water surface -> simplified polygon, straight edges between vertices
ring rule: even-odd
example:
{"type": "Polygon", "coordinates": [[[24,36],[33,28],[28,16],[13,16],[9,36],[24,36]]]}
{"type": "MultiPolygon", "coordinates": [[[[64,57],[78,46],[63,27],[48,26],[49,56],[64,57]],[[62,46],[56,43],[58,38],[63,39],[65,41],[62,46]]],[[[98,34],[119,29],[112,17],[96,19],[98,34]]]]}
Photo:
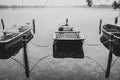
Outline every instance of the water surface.
{"type": "MultiPolygon", "coordinates": [[[[20,25],[25,23],[30,22],[32,23],[32,19],[35,19],[36,27],[36,32],[33,39],[29,45],[28,43],[28,51],[29,61],[30,68],[41,58],[47,55],[52,55],[52,42],[53,44],[52,35],[54,31],[56,31],[59,26],[63,23],[65,23],[65,19],[67,18],[69,19],[69,23],[73,24],[78,29],[84,33],[85,37],[84,46],[83,44],[84,52],[85,56],[88,56],[94,59],[102,65],[104,69],[106,69],[107,63],[108,54],[108,50],[101,44],[99,40],[99,22],[101,18],[103,20],[103,24],[107,23],[111,23],[114,24],[114,18],[119,15],[119,11],[117,10],[109,9],[89,8],[43,8],[45,9],[37,8],[25,8],[17,9],[19,8],[15,9],[0,9],[0,19],[4,19],[5,27],[6,28],[12,27],[12,25],[20,25]],[[91,46],[87,44],[100,44],[102,45],[96,46],[91,46]],[[49,46],[47,47],[38,47],[32,44],[31,43],[33,43],[40,46],[49,46]]],[[[38,79],[45,80],[105,80],[105,75],[101,68],[93,61],[87,58],[81,59],[70,59],[72,58],[66,59],[55,59],[52,57],[48,57],[36,66],[31,73],[31,80],[40,80],[38,79]]],[[[24,69],[17,63],[11,59],[7,60],[0,60],[0,78],[4,80],[9,79],[20,80],[25,78],[24,71],[24,69]],[[13,78],[16,76],[18,78],[13,78]]],[[[119,64],[119,59],[112,68],[111,71],[110,80],[116,80],[120,79],[119,72],[120,71],[119,64]]],[[[22,57],[22,49],[14,58],[18,60],[22,63],[23,62],[22,57]]],[[[114,55],[113,61],[116,57],[114,55]]]]}

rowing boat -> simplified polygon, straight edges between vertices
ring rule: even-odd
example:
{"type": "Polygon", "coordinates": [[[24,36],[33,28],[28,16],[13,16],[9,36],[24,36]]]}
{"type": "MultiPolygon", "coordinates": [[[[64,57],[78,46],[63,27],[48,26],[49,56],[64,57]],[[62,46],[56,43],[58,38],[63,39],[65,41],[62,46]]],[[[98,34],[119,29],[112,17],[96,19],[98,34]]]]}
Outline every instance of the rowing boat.
{"type": "Polygon", "coordinates": [[[83,33],[76,29],[75,27],[68,25],[68,20],[66,20],[66,24],[60,26],[58,30],[57,31],[53,33],[53,57],[58,58],[84,58],[83,47],[84,37],[83,33]]]}
{"type": "Polygon", "coordinates": [[[1,31],[0,34],[0,59],[7,59],[11,57],[11,56],[15,56],[22,47],[24,46],[23,41],[23,36],[26,36],[27,42],[28,43],[33,37],[33,35],[31,31],[32,30],[32,26],[30,24],[26,24],[24,25],[14,25],[13,28],[1,31]]]}
{"type": "Polygon", "coordinates": [[[120,26],[109,24],[104,25],[101,29],[102,33],[102,37],[101,35],[100,40],[107,49],[109,50],[109,47],[111,46],[109,46],[111,38],[111,35],[115,36],[113,38],[113,54],[117,56],[120,56],[120,26]]]}

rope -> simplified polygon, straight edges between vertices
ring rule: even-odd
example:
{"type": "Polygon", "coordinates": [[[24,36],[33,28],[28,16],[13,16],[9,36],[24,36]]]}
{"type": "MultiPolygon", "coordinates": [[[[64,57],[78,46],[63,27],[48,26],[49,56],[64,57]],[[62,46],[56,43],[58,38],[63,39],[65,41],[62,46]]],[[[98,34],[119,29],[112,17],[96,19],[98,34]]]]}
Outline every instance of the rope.
{"type": "Polygon", "coordinates": [[[49,45],[43,45],[43,46],[30,42],[30,44],[31,44],[38,47],[49,47],[49,45]]]}
{"type": "Polygon", "coordinates": [[[36,66],[39,62],[46,58],[50,56],[51,56],[53,55],[48,55],[38,60],[33,66],[30,71],[31,72],[36,66]]]}
{"type": "Polygon", "coordinates": [[[25,68],[25,66],[17,60],[16,59],[11,57],[12,61],[13,60],[25,68]]]}
{"type": "Polygon", "coordinates": [[[119,58],[118,56],[114,61],[111,66],[111,68],[114,64],[119,58]]]}
{"type": "Polygon", "coordinates": [[[87,58],[93,61],[101,68],[104,73],[106,73],[106,72],[102,66],[95,60],[92,58],[88,56],[84,56],[87,58]]]}
{"type": "Polygon", "coordinates": [[[109,39],[108,41],[106,41],[101,44],[102,43],[98,44],[95,44],[87,43],[87,45],[92,46],[98,46],[106,43],[110,41],[109,39]]]}
{"type": "Polygon", "coordinates": [[[92,46],[98,46],[102,44],[93,44],[87,43],[87,45],[92,46]]]}

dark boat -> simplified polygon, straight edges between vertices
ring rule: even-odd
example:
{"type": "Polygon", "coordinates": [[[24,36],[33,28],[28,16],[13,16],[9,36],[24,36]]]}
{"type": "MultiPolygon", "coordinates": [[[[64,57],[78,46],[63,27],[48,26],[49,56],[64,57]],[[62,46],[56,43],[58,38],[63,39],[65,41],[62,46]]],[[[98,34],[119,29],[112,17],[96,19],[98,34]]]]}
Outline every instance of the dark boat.
{"type": "Polygon", "coordinates": [[[68,26],[68,20],[66,20],[66,24],[59,27],[59,29],[55,32],[53,34],[53,41],[54,39],[53,44],[53,57],[58,58],[84,58],[83,47],[82,48],[84,40],[84,36],[83,36],[82,32],[81,32],[73,27],[72,25],[72,28],[69,24],[68,26]]]}
{"type": "Polygon", "coordinates": [[[18,52],[23,46],[23,36],[26,36],[27,40],[27,44],[33,37],[33,34],[31,32],[32,26],[29,24],[25,24],[27,25],[19,26],[14,26],[16,25],[13,26],[14,28],[8,30],[4,30],[0,32],[0,59],[7,59],[11,57],[11,56],[15,56],[18,52]]]}
{"type": "Polygon", "coordinates": [[[113,54],[117,56],[120,56],[120,26],[109,24],[104,25],[101,29],[102,33],[102,37],[101,35],[100,40],[107,49],[109,50],[109,46],[111,37],[111,35],[115,36],[113,38],[113,54]]]}

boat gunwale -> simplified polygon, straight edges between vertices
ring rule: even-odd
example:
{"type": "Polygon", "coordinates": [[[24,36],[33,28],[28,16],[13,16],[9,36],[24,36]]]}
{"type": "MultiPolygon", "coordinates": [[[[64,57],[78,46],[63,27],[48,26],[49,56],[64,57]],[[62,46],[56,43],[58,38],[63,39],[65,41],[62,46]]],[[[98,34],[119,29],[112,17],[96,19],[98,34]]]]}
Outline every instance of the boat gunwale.
{"type": "Polygon", "coordinates": [[[31,30],[32,28],[33,27],[29,27],[28,29],[22,32],[21,32],[16,36],[10,39],[4,41],[0,41],[0,43],[6,43],[20,36],[26,32],[31,30]]]}
{"type": "Polygon", "coordinates": [[[103,28],[105,25],[109,25],[107,24],[105,24],[102,28],[101,30],[110,35],[115,35],[113,36],[119,39],[120,39],[120,37],[116,36],[117,35],[111,33],[118,33],[116,32],[109,32],[103,28]]]}

